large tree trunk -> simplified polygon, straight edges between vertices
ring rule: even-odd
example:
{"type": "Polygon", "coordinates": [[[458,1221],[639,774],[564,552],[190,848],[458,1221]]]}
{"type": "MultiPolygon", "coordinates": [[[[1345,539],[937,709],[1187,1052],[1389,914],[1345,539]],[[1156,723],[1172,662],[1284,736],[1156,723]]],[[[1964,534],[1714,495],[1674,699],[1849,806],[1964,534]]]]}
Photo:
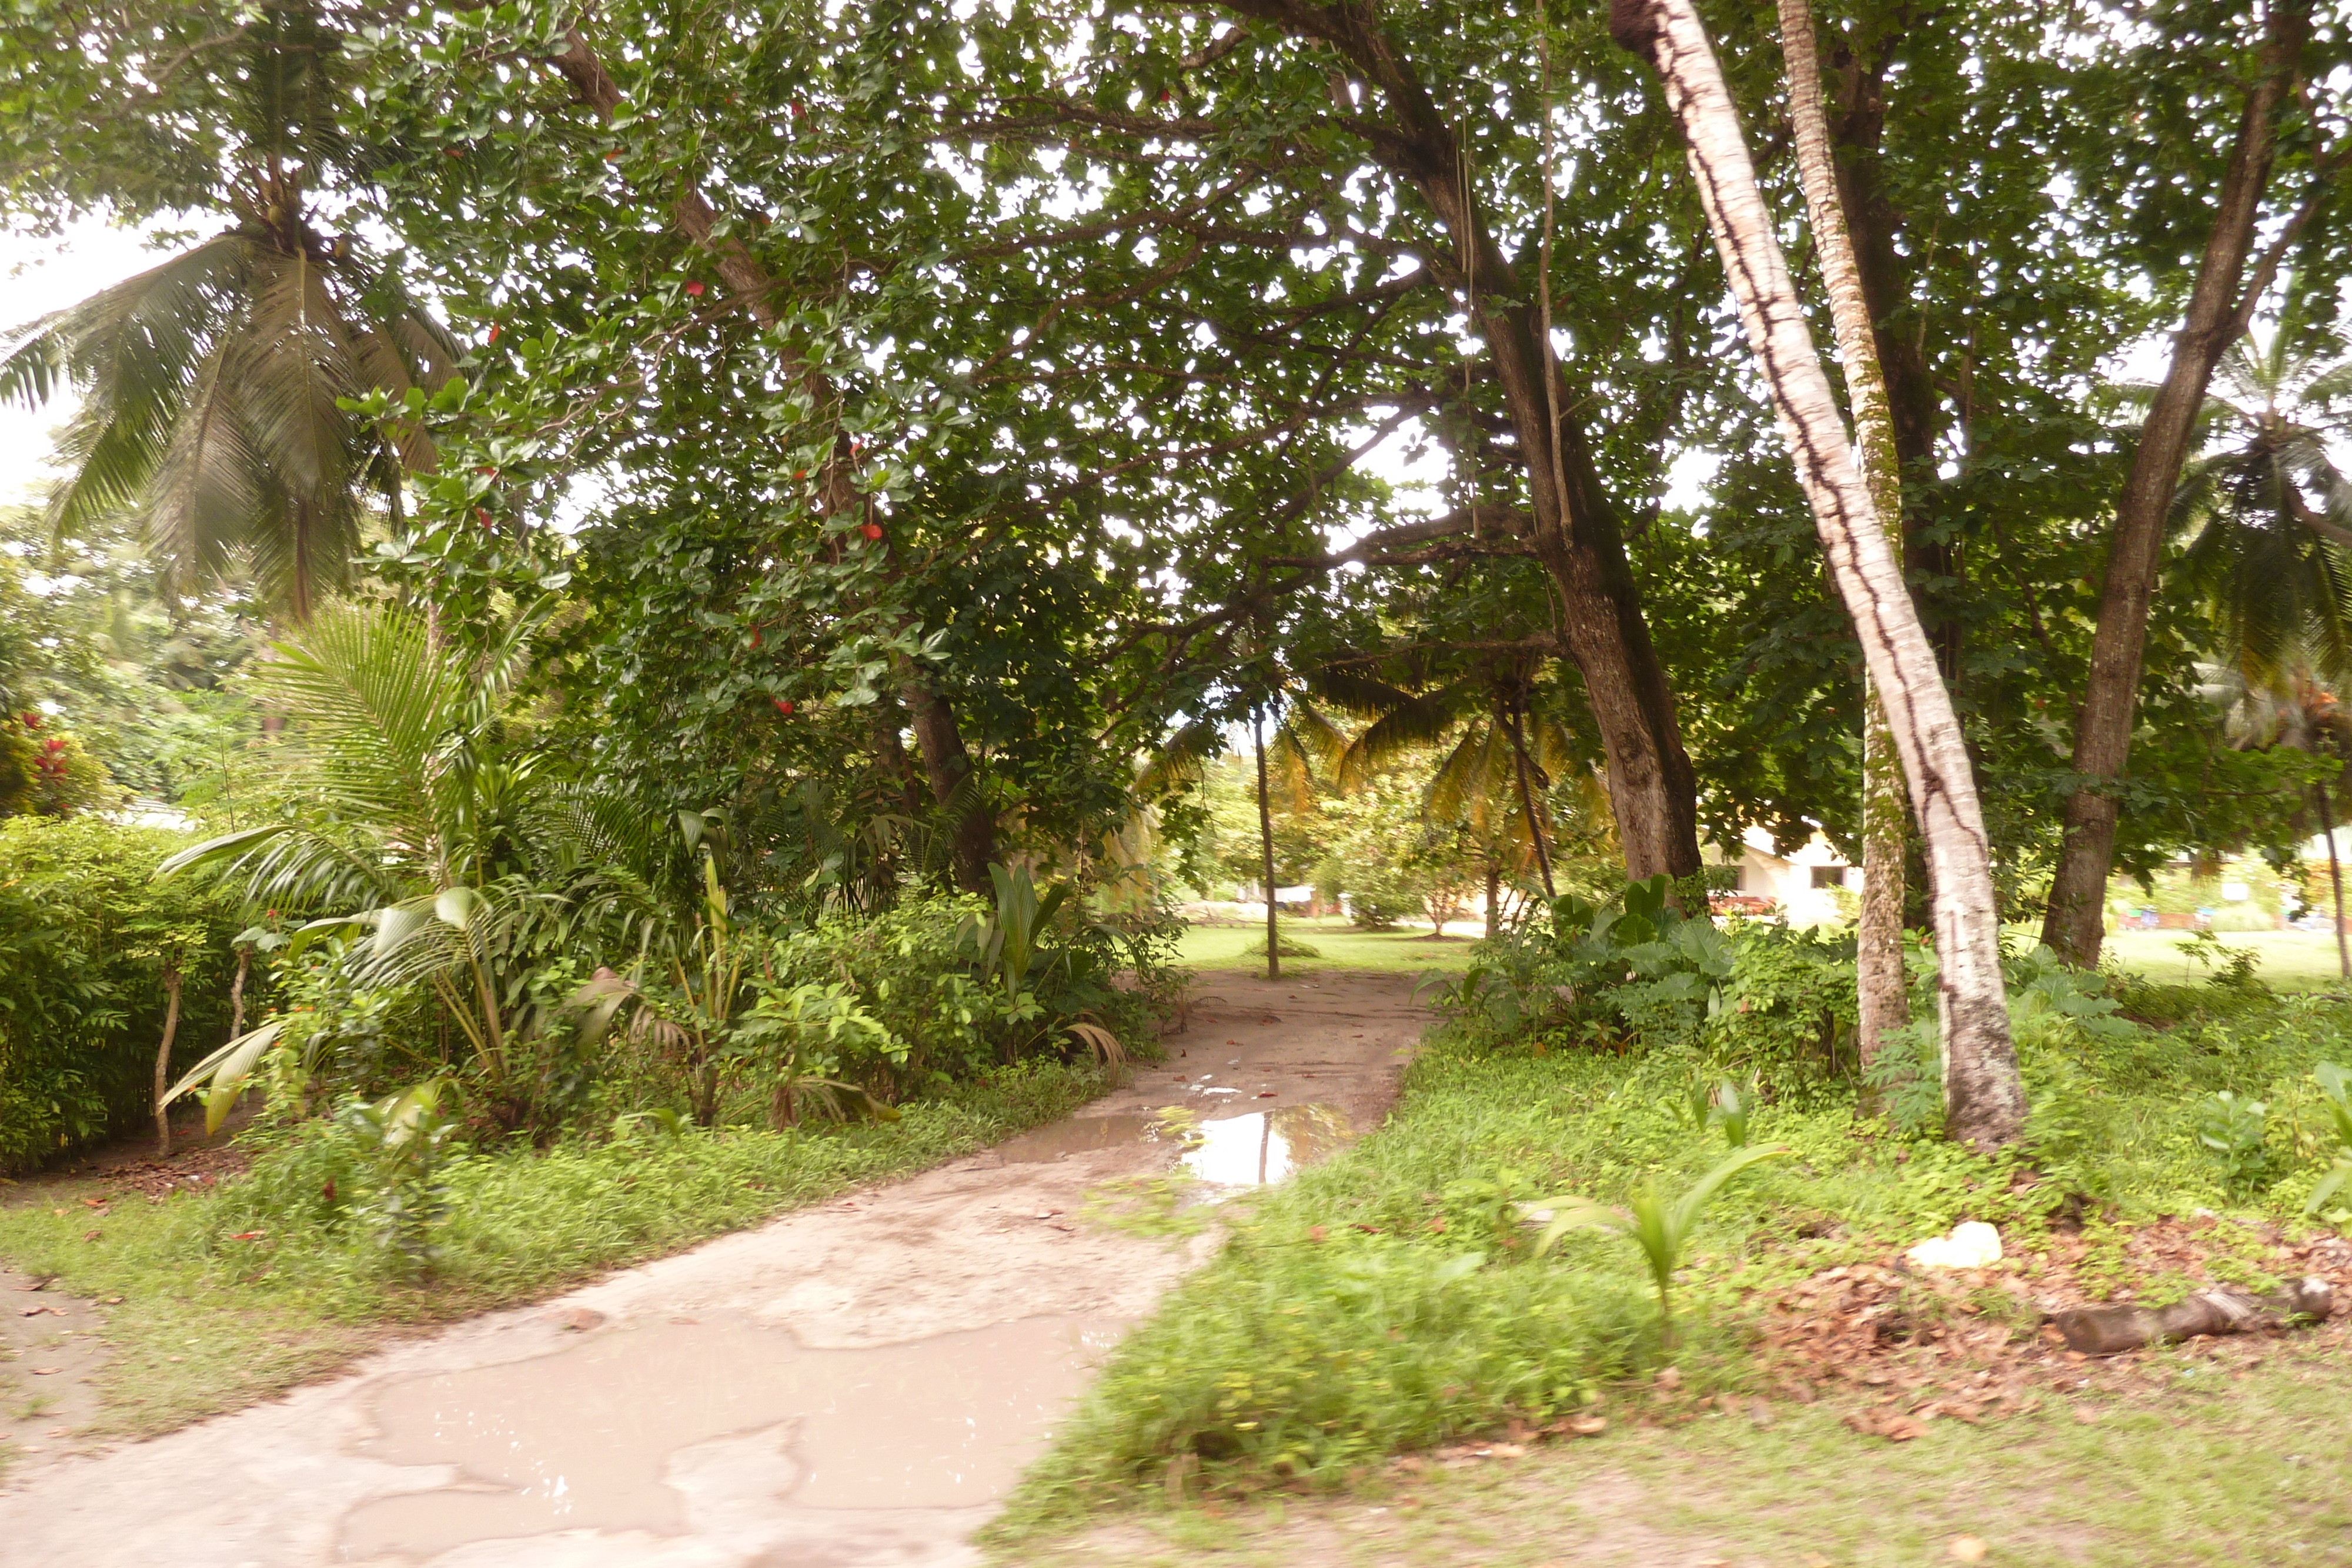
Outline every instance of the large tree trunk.
{"type": "Polygon", "coordinates": [[[2213,369],[2243,329],[2265,276],[2242,295],[2242,286],[2275,152],[2277,127],[2311,24],[2310,0],[2274,0],[2269,13],[2258,78],[2249,92],[2184,321],[2165,378],[2150,407],[2118,505],[2071,768],[2078,782],[2065,803],[2063,836],[2045,915],[2042,939],[2068,962],[2086,968],[2096,965],[2103,943],[2106,884],[2112,870],[2119,811],[2117,787],[2127,759],[2164,528],[2213,369]]]}
{"type": "MultiPolygon", "coordinates": [[[[924,768],[936,801],[955,817],[953,860],[955,880],[964,890],[987,895],[993,888],[986,868],[995,857],[995,821],[985,800],[965,784],[971,762],[952,706],[919,666],[901,657],[893,666],[923,755],[924,768]]],[[[722,285],[762,327],[774,328],[781,320],[775,280],[738,238],[719,234],[718,214],[696,186],[688,183],[670,205],[671,220],[688,239],[709,255],[722,285]]],[[[578,28],[567,31],[564,50],[550,60],[583,104],[609,121],[624,104],[617,85],[578,28]]],[[[856,487],[848,437],[838,437],[820,476],[820,505],[828,517],[853,514],[865,505],[856,487]]],[[[819,409],[837,402],[828,381],[813,367],[787,360],[783,370],[798,378],[819,409]]]]}
{"type": "Polygon", "coordinates": [[[1265,934],[1268,981],[1278,980],[1280,941],[1268,780],[1268,770],[1261,708],[1252,707],[1251,723],[1255,764],[1257,804],[1261,838],[1261,857],[1265,908],[1265,934]]]}
{"type": "Polygon", "coordinates": [[[167,1012],[154,1066],[153,1102],[157,1135],[157,1159],[167,1159],[172,1152],[169,1108],[164,1097],[170,1083],[170,1064],[181,1008],[182,995],[182,974],[176,965],[166,965],[163,977],[167,994],[167,1012]]]}
{"type": "Polygon", "coordinates": [[[1690,877],[1699,873],[1695,772],[1683,745],[1675,704],[1643,619],[1616,516],[1601,483],[1582,428],[1572,415],[1553,416],[1553,410],[1572,407],[1544,340],[1545,306],[1496,244],[1477,204],[1467,150],[1368,0],[1322,5],[1300,0],[1228,0],[1229,8],[1331,47],[1377,91],[1385,105],[1385,121],[1369,140],[1371,154],[1415,189],[1446,231],[1451,252],[1431,256],[1432,266],[1464,299],[1483,338],[1527,475],[1533,527],[1529,543],[1557,588],[1561,639],[1581,674],[1606,757],[1608,786],[1629,878],[1690,877]]]}
{"type": "Polygon", "coordinates": [[[2025,1106],[2007,1019],[1996,910],[1981,812],[1959,726],[1915,606],[1862,477],[1766,210],[1733,104],[1705,30],[1690,0],[1612,0],[1612,32],[1621,46],[1652,61],[1688,142],[1690,164],[1715,237],[1838,590],[1857,626],[1872,681],[1882,697],[1932,866],[1945,1052],[1946,1119],[1948,1134],[1985,1151],[2012,1144],[2021,1132],[2025,1106]]]}
{"type": "MultiPolygon", "coordinates": [[[[1821,96],[1818,62],[1809,0],[1779,0],[1797,162],[1843,368],[1862,476],[1881,524],[1899,527],[1903,513],[1900,465],[1871,303],[1848,226],[1821,96]]],[[[1897,760],[1883,703],[1864,677],[1862,822],[1864,883],[1858,933],[1858,1065],[1866,1069],[1875,1058],[1885,1033],[1909,1022],[1903,949],[1905,822],[1897,760]]]]}

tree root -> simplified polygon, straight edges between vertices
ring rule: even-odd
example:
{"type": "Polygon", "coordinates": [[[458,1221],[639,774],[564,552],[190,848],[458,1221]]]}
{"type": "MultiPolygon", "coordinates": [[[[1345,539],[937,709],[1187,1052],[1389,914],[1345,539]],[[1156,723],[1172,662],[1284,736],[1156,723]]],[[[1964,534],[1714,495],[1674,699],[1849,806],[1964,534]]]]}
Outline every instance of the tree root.
{"type": "Polygon", "coordinates": [[[2171,1306],[2152,1309],[2130,1305],[2068,1309],[2051,1317],[2072,1350],[2089,1355],[2110,1355],[2148,1345],[2207,1335],[2221,1335],[2285,1327],[2294,1322],[2325,1321],[2334,1308],[2334,1295],[2328,1282],[2315,1277],[2308,1277],[2280,1293],[2263,1296],[2217,1289],[2200,1291],[2171,1306]]]}

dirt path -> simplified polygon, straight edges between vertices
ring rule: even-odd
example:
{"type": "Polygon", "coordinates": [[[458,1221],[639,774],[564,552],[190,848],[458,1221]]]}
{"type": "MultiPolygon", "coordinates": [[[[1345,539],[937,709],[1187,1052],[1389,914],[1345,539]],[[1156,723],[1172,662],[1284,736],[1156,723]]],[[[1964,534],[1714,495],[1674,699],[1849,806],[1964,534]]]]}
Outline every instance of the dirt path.
{"type": "Polygon", "coordinates": [[[1204,1236],[1183,1249],[1079,1221],[1088,1193],[1111,1177],[1170,1171],[1179,1148],[1142,1135],[1155,1110],[1181,1103],[1203,1119],[1208,1137],[1188,1159],[1208,1179],[1246,1185],[1379,1120],[1423,1021],[1404,977],[1325,975],[1280,983],[1214,975],[1167,1062],[1063,1123],[908,1181],[868,1191],[608,1279],[541,1306],[491,1315],[372,1357],[341,1378],[151,1441],[89,1457],[28,1462],[0,1499],[0,1562],[113,1568],[277,1568],[346,1563],[424,1568],[851,1568],[976,1562],[966,1543],[1118,1335],[1213,1243],[1204,1236]]]}

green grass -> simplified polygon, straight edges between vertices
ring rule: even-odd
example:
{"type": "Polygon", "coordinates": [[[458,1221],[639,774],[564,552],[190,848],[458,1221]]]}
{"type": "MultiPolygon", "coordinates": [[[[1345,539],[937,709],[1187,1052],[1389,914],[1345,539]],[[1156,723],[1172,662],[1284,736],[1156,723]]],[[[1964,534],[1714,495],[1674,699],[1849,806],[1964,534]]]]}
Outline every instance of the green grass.
{"type": "Polygon", "coordinates": [[[1234,1209],[1231,1243],[1124,1343],[997,1529],[1001,1542],[1066,1528],[1093,1509],[1131,1504],[1164,1484],[1171,1459],[1205,1462],[1213,1488],[1340,1485],[1378,1458],[1574,1409],[1661,1360],[1654,1300],[1637,1251],[1621,1237],[1574,1232],[1549,1260],[1532,1260],[1514,1204],[1570,1192],[1617,1204],[1653,1181],[1671,1197],[1722,1155],[1720,1137],[1690,1131],[1683,1118],[1695,1076],[1761,1068],[1773,1095],[1754,1115],[1753,1139],[1789,1146],[1796,1157],[1753,1167],[1716,1199],[1677,1286],[1678,1364],[1693,1387],[1751,1393],[1756,1376],[1745,1348],[1752,1296],[1826,1268],[1871,1260],[1968,1218],[1990,1220],[2028,1250],[2068,1191],[2087,1188],[2126,1222],[2201,1207],[2292,1218],[2332,1149],[2301,1139],[2315,1059],[2352,1060],[2352,1008],[2310,997],[2118,1040],[2040,1035],[2026,1065],[2038,1104],[2063,1113],[2035,1161],[2051,1180],[2013,1186],[2017,1166],[1857,1118],[1850,1089],[1781,1063],[1702,1061],[1669,1051],[1538,1052],[1543,1041],[1486,1045],[1441,1031],[1410,1068],[1401,1106],[1384,1126],[1290,1185],[1234,1209]],[[2263,1190],[2234,1193],[2195,1137],[2199,1102],[2221,1087],[2270,1102],[2273,1169],[2263,1190]]]}
{"type": "MultiPolygon", "coordinates": [[[[1295,937],[1318,949],[1318,957],[1284,958],[1283,972],[1304,974],[1345,970],[1414,974],[1435,970],[1456,972],[1467,965],[1473,942],[1465,936],[1432,940],[1426,922],[1391,932],[1364,932],[1334,916],[1317,919],[1284,919],[1280,927],[1286,937],[1295,937]]],[[[1203,971],[1263,971],[1265,928],[1260,925],[1237,926],[1192,926],[1180,941],[1179,962],[1203,971]]]]}
{"type": "Polygon", "coordinates": [[[1744,1415],[1710,1414],[1677,1428],[1622,1426],[1600,1438],[1510,1461],[1369,1479],[1343,1497],[1154,1509],[1061,1543],[1024,1542],[1016,1561],[1040,1568],[1354,1565],[1510,1568],[1727,1561],[1885,1568],[1947,1561],[1953,1539],[1972,1534],[1990,1547],[1988,1562],[2021,1568],[2137,1568],[2147,1563],[2342,1563],[2352,1557],[2352,1450],[2341,1417],[2352,1397],[2352,1369],[2319,1356],[2288,1352],[2232,1374],[2205,1359],[2195,1375],[2133,1399],[2088,1396],[1977,1428],[1937,1421],[1920,1440],[1898,1446],[1853,1434],[1827,1408],[1777,1405],[1761,1430],[1744,1415]]]}
{"type": "MultiPolygon", "coordinates": [[[[2253,952],[2262,959],[2256,977],[2280,991],[2307,990],[2342,986],[2336,941],[2329,933],[2284,932],[2216,933],[2217,940],[2227,946],[2253,952]]],[[[2178,945],[2190,934],[2178,931],[2123,931],[2107,936],[2104,946],[2117,965],[2159,983],[2200,983],[2210,971],[2182,955],[2178,945]]]]}
{"type": "Polygon", "coordinates": [[[652,1259],[862,1184],[910,1174],[1068,1113],[1100,1089],[1094,1072],[1043,1066],[1003,1074],[939,1101],[908,1104],[897,1123],[800,1134],[735,1129],[467,1157],[448,1171],[451,1214],[436,1230],[441,1255],[433,1277],[410,1283],[388,1278],[377,1255],[351,1227],[268,1226],[236,1188],[153,1202],[124,1195],[100,1218],[81,1200],[106,1189],[104,1180],[43,1187],[39,1202],[0,1209],[0,1260],[34,1273],[56,1273],[66,1291],[108,1303],[105,1337],[115,1352],[100,1378],[102,1434],[142,1437],[258,1399],[332,1369],[394,1334],[551,1294],[610,1269],[652,1259]],[[247,1227],[264,1231],[257,1240],[235,1239],[247,1227]]]}

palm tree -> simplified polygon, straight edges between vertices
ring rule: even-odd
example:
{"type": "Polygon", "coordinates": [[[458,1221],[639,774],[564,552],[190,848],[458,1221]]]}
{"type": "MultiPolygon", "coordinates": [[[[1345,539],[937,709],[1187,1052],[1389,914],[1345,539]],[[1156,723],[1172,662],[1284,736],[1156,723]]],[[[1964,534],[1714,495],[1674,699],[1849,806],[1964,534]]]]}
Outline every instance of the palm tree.
{"type": "Polygon", "coordinates": [[[525,671],[541,615],[520,616],[485,657],[467,658],[436,642],[419,615],[373,604],[324,608],[260,672],[266,695],[289,716],[306,785],[304,809],[294,818],[216,837],[167,860],[159,875],[204,868],[239,886],[250,904],[317,915],[303,941],[335,933],[355,939],[352,955],[372,984],[428,986],[473,1050],[476,1066],[495,1093],[504,1092],[511,1043],[539,1021],[523,975],[540,947],[605,915],[651,915],[668,894],[690,894],[690,872],[658,823],[614,796],[563,776],[554,758],[519,742],[509,721],[510,696],[525,671]]]}
{"type": "Polygon", "coordinates": [[[1488,848],[1488,924],[1493,934],[1503,856],[1520,868],[1533,862],[1548,897],[1557,897],[1553,851],[1559,834],[1549,797],[1555,779],[1572,779],[1582,787],[1588,816],[1606,820],[1605,793],[1582,761],[1557,700],[1547,700],[1529,657],[1486,663],[1450,682],[1415,683],[1419,670],[1402,671],[1398,685],[1336,664],[1316,676],[1316,691],[1351,712],[1372,717],[1340,756],[1336,776],[1341,789],[1354,788],[1381,768],[1416,747],[1445,746],[1423,798],[1423,814],[1431,820],[1465,822],[1488,848]]]}
{"type": "MultiPolygon", "coordinates": [[[[2231,746],[2242,749],[2267,749],[2277,746],[2342,760],[2352,758],[2352,713],[2320,678],[2305,649],[2284,659],[2268,658],[2252,671],[2243,666],[2223,668],[2216,693],[2228,704],[2224,732],[2231,746]]],[[[2352,980],[2352,946],[2346,936],[2343,875],[2336,838],[2336,810],[2327,779],[2314,779],[2310,789],[2315,821],[2326,841],[2336,938],[2341,977],[2352,980]]]]}
{"type": "Polygon", "coordinates": [[[178,593],[215,580],[239,557],[248,561],[273,603],[298,625],[346,578],[372,494],[397,513],[402,473],[431,466],[434,450],[421,430],[378,428],[338,406],[372,391],[437,386],[453,373],[458,349],[446,331],[406,296],[394,274],[363,259],[351,236],[318,233],[310,193],[321,181],[364,172],[365,160],[338,123],[350,92],[342,40],[313,3],[258,6],[230,44],[193,56],[187,69],[208,73],[226,101],[224,118],[234,139],[215,195],[231,226],[159,266],[78,304],[0,335],[0,397],[37,406],[68,383],[82,399],[59,444],[71,473],[51,500],[52,526],[69,532],[118,510],[138,514],[178,593]]]}
{"type": "Polygon", "coordinates": [[[2327,340],[2303,330],[2302,311],[2292,304],[2263,342],[2251,333],[2234,344],[2216,372],[2221,390],[2207,399],[2208,449],[2186,472],[2173,502],[2172,521],[2190,533],[2183,561],[2189,582],[2210,601],[2231,649],[2232,661],[2255,685],[2288,690],[2313,667],[2339,682],[2352,671],[2352,487],[2330,458],[2328,442],[2352,434],[2352,359],[2326,363],[2327,340]]]}

